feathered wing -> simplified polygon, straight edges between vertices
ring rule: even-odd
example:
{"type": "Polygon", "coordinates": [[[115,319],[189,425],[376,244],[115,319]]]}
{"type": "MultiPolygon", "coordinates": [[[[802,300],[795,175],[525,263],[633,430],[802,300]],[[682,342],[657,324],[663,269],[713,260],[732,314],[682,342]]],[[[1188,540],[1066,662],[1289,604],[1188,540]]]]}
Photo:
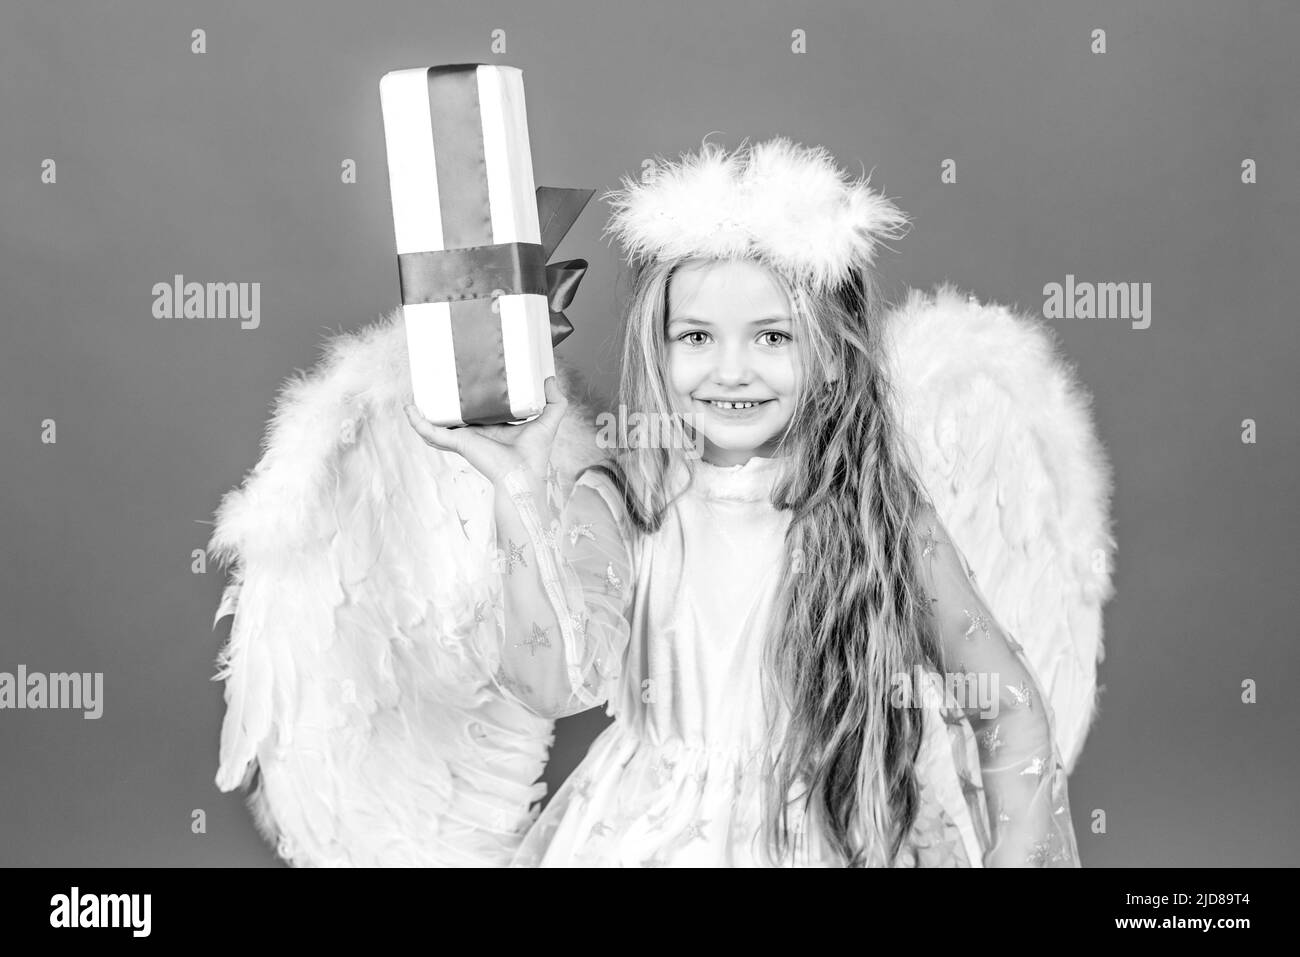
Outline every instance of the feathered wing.
{"type": "MultiPolygon", "coordinates": [[[[504,698],[489,681],[482,615],[491,620],[492,485],[459,456],[429,448],[411,429],[402,408],[411,396],[404,321],[399,308],[379,322],[328,341],[319,366],[288,381],[278,398],[256,469],[222,499],[208,552],[232,573],[216,617],[234,614],[229,640],[218,659],[226,700],[217,783],[221,791],[252,785],[249,803],[260,831],[290,863],[302,866],[499,866],[507,863],[531,820],[529,805],[545,794],[539,779],[553,738],[552,724],[504,698]]],[[[590,411],[573,394],[573,376],[563,365],[556,372],[570,403],[552,458],[566,496],[581,468],[599,459],[590,411]]]]}
{"type": "Polygon", "coordinates": [[[1110,469],[1093,425],[1087,396],[1040,322],[998,306],[982,306],[945,283],[931,295],[917,290],[886,319],[886,351],[902,428],[913,461],[943,523],[964,552],[998,622],[1020,642],[1053,707],[1057,740],[1067,769],[1074,767],[1096,709],[1098,663],[1103,659],[1102,608],[1111,593],[1110,469]]]}

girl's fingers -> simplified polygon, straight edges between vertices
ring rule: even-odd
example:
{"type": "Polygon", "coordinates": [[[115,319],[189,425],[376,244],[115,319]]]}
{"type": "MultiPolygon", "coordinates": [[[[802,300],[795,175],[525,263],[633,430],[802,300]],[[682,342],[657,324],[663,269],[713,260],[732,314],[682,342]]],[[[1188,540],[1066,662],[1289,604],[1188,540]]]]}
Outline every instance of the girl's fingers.
{"type": "Polygon", "coordinates": [[[567,399],[563,394],[558,384],[558,379],[554,376],[549,376],[544,383],[544,392],[548,406],[553,404],[562,409],[567,408],[567,399]]]}
{"type": "Polygon", "coordinates": [[[544,383],[544,391],[547,404],[539,421],[544,421],[552,433],[557,429],[560,421],[567,412],[568,402],[559,387],[556,376],[549,376],[544,383]]]}
{"type": "Polygon", "coordinates": [[[424,418],[412,404],[407,404],[404,408],[409,421],[417,433],[429,444],[442,450],[463,454],[464,443],[462,438],[457,431],[434,425],[424,418]]]}

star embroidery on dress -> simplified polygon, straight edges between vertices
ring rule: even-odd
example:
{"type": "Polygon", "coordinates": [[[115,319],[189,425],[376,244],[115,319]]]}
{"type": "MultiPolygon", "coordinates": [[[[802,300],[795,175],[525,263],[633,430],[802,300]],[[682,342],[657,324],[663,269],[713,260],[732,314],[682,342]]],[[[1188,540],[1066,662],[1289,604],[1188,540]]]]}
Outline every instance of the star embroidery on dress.
{"type": "Polygon", "coordinates": [[[932,523],[928,528],[925,534],[921,539],[923,545],[922,558],[926,558],[930,557],[941,543],[936,537],[936,528],[932,523]]]}
{"type": "Polygon", "coordinates": [[[646,819],[650,824],[649,830],[661,830],[664,826],[670,810],[666,808],[656,814],[648,815],[646,819]]]}
{"type": "Polygon", "coordinates": [[[558,540],[560,525],[559,519],[553,519],[547,528],[543,530],[542,535],[543,540],[547,547],[553,550],[558,550],[558,540]]]}
{"type": "Polygon", "coordinates": [[[524,557],[524,545],[517,545],[508,538],[506,539],[506,553],[502,559],[506,566],[506,571],[507,575],[514,575],[516,564],[523,564],[524,567],[529,562],[524,557]]]}
{"type": "Polygon", "coordinates": [[[546,635],[546,630],[541,628],[536,622],[533,622],[530,637],[519,643],[516,643],[516,647],[525,646],[529,647],[530,651],[530,655],[535,657],[536,648],[540,646],[543,647],[551,647],[551,643],[549,639],[546,635]]]}
{"type": "Polygon", "coordinates": [[[970,620],[970,624],[963,637],[969,640],[973,638],[977,630],[984,632],[985,636],[989,638],[989,621],[987,617],[981,613],[976,613],[972,614],[969,610],[963,609],[963,611],[970,620]]]}
{"type": "Polygon", "coordinates": [[[683,832],[687,843],[696,839],[707,839],[702,829],[710,823],[706,820],[697,820],[687,826],[683,832]]]}
{"type": "Polygon", "coordinates": [[[1047,862],[1050,849],[1050,843],[1047,839],[1034,844],[1027,855],[1026,862],[1032,866],[1036,866],[1040,867],[1047,862]]]}
{"type": "Polygon", "coordinates": [[[1046,768],[1046,764],[1042,757],[1036,757],[1019,773],[1022,776],[1031,775],[1040,779],[1046,768]]]}
{"type": "Polygon", "coordinates": [[[608,564],[604,580],[607,592],[612,589],[617,593],[621,592],[623,586],[622,582],[616,574],[612,562],[608,564]]]}
{"type": "Polygon", "coordinates": [[[1028,707],[1032,710],[1033,705],[1032,700],[1033,692],[1028,683],[1023,681],[1019,686],[1012,686],[1008,688],[1008,692],[1013,696],[1015,707],[1028,707]]]}
{"type": "Polygon", "coordinates": [[[979,737],[981,742],[985,749],[991,756],[996,755],[997,750],[1006,743],[1001,740],[1000,733],[1000,725],[995,725],[992,729],[980,733],[979,737]]]}
{"type": "Polygon", "coordinates": [[[572,546],[576,546],[577,542],[579,538],[587,538],[594,542],[596,541],[592,523],[579,523],[581,524],[571,525],[568,530],[568,535],[572,546]]]}
{"type": "Polygon", "coordinates": [[[657,764],[653,766],[649,769],[653,772],[661,785],[664,779],[670,777],[676,766],[676,762],[672,762],[661,756],[657,764]]]}

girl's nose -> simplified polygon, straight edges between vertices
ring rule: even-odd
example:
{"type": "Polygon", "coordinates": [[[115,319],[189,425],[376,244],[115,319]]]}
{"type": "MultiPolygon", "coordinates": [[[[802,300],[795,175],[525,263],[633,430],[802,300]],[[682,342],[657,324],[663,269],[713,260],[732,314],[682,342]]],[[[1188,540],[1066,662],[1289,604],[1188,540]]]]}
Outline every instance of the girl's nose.
{"type": "Polygon", "coordinates": [[[745,343],[736,343],[725,346],[720,352],[717,366],[715,370],[715,378],[721,383],[741,382],[748,381],[752,374],[749,350],[745,343]]]}

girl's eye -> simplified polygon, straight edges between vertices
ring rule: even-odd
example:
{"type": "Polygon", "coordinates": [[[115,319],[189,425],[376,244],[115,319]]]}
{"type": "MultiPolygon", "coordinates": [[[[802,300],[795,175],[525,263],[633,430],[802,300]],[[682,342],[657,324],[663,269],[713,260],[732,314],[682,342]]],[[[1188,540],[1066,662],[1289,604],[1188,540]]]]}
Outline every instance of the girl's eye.
{"type": "MultiPolygon", "coordinates": [[[[770,330],[761,334],[764,336],[773,336],[778,337],[775,342],[768,340],[767,345],[778,346],[785,342],[792,341],[792,336],[786,333],[775,330],[770,330]]],[[[702,345],[703,343],[698,340],[691,340],[691,336],[707,336],[707,334],[698,330],[693,330],[677,337],[679,341],[689,342],[692,345],[702,345]]]]}

